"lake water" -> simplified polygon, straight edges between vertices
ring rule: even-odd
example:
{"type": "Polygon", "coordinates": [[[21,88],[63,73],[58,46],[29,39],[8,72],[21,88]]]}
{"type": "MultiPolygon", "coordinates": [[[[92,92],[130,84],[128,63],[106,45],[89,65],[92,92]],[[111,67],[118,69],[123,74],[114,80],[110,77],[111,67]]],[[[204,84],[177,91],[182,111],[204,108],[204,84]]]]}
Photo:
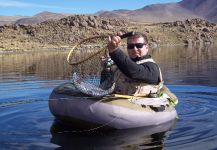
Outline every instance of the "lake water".
{"type": "Polygon", "coordinates": [[[179,118],[173,128],[167,132],[159,130],[162,127],[157,127],[149,129],[134,129],[130,130],[116,131],[105,133],[94,131],[77,133],[70,129],[62,127],[55,123],[53,115],[50,112],[48,106],[48,98],[53,88],[68,81],[71,75],[71,68],[65,60],[68,52],[64,51],[36,52],[29,52],[12,54],[10,53],[0,54],[0,149],[3,150],[48,149],[122,149],[132,150],[139,149],[165,149],[202,150],[207,149],[212,150],[217,149],[217,67],[217,46],[209,46],[211,47],[200,48],[170,47],[164,47],[151,51],[152,55],[159,64],[163,74],[166,85],[179,97],[179,103],[176,108],[179,118]]]}

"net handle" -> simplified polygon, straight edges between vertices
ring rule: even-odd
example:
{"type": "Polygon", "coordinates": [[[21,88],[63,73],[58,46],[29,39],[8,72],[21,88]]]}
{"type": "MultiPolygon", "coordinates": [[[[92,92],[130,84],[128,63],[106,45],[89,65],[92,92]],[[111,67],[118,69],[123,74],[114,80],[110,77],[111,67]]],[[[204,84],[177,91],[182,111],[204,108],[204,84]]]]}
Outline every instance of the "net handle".
{"type": "Polygon", "coordinates": [[[105,50],[107,49],[107,45],[101,49],[92,54],[88,57],[82,60],[75,62],[70,62],[70,58],[72,57],[75,47],[76,48],[81,44],[86,41],[97,38],[105,38],[109,36],[103,35],[100,36],[95,36],[81,40],[81,41],[76,43],[72,48],[68,54],[67,59],[68,64],[71,65],[76,65],[80,64],[89,59],[93,57],[104,50],[105,50]]]}

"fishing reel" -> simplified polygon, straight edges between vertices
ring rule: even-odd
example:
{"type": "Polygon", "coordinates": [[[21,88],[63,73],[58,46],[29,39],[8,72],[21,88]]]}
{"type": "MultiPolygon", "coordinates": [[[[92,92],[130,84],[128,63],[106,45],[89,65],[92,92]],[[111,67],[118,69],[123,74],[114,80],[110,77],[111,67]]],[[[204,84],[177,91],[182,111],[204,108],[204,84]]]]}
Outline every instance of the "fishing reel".
{"type": "Polygon", "coordinates": [[[114,62],[109,56],[105,62],[104,66],[106,67],[104,68],[110,68],[113,64],[114,66],[114,62]]]}
{"type": "Polygon", "coordinates": [[[110,71],[112,66],[114,65],[114,61],[108,56],[109,57],[103,57],[101,58],[104,71],[105,70],[106,70],[110,71]]]}

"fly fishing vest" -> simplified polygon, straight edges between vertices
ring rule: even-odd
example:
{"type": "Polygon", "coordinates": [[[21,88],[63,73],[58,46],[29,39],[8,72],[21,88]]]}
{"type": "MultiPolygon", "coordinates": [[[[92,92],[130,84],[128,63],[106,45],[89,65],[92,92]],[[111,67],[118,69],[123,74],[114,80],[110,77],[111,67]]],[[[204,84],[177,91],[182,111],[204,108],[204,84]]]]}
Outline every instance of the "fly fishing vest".
{"type": "MultiPolygon", "coordinates": [[[[114,81],[116,81],[115,93],[123,94],[125,95],[142,96],[147,96],[150,94],[154,93],[158,93],[163,86],[163,81],[161,71],[159,67],[160,77],[159,81],[160,81],[158,85],[149,84],[145,83],[141,83],[141,81],[136,81],[132,79],[131,79],[123,74],[119,69],[115,72],[114,77],[114,81]]],[[[135,62],[138,64],[142,64],[148,62],[152,62],[156,64],[152,58],[148,58],[150,59],[145,59],[135,62]]]]}

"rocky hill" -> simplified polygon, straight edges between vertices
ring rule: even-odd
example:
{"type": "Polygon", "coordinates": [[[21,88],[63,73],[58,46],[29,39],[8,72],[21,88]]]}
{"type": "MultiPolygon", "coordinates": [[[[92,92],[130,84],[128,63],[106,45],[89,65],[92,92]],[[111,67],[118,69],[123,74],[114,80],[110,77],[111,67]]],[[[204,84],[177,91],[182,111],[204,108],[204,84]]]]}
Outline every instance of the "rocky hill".
{"type": "Polygon", "coordinates": [[[8,25],[0,26],[0,49],[31,49],[52,48],[69,47],[74,45],[76,41],[92,36],[97,35],[108,34],[113,32],[117,32],[117,31],[126,29],[128,23],[123,20],[111,19],[103,18],[95,16],[81,15],[74,15],[58,20],[49,20],[38,24],[28,25],[14,24],[16,25],[8,25]]]}
{"type": "Polygon", "coordinates": [[[211,44],[217,40],[217,25],[200,19],[195,19],[183,21],[178,21],[169,23],[147,24],[131,23],[124,20],[118,19],[104,18],[96,16],[88,15],[75,15],[57,20],[51,20],[43,22],[38,24],[30,25],[21,25],[19,24],[7,26],[9,25],[0,26],[0,50],[16,50],[23,49],[21,50],[36,49],[52,49],[56,48],[61,49],[66,49],[71,47],[78,41],[96,35],[106,35],[113,34],[119,31],[127,32],[132,31],[142,32],[147,34],[152,45],[179,44],[198,45],[207,44],[211,44]]]}

